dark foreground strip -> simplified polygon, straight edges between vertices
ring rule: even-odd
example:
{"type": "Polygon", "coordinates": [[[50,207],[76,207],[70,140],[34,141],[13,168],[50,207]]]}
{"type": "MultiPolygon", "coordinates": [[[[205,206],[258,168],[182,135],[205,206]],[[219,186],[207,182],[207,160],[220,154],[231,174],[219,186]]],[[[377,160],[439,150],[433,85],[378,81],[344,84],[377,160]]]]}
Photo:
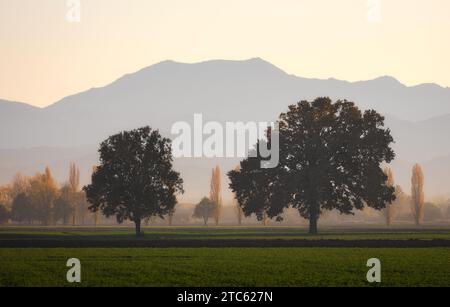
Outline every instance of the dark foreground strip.
{"type": "Polygon", "coordinates": [[[212,247],[216,248],[233,247],[338,247],[347,248],[351,247],[370,248],[415,248],[438,247],[450,247],[450,240],[441,239],[427,240],[253,240],[237,239],[229,240],[225,239],[221,240],[150,240],[146,239],[124,240],[76,240],[72,239],[62,240],[53,240],[37,239],[33,240],[27,239],[21,240],[0,240],[0,248],[56,248],[60,247],[69,248],[129,248],[137,247],[162,248],[193,248],[212,247]]]}

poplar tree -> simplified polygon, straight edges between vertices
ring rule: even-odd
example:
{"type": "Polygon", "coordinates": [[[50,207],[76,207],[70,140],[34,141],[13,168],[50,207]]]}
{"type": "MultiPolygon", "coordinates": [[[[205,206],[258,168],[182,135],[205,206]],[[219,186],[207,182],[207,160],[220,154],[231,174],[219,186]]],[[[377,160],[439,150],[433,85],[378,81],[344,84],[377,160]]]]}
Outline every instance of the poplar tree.
{"type": "Polygon", "coordinates": [[[415,164],[412,169],[411,186],[412,210],[412,211],[416,225],[420,225],[423,220],[424,214],[424,193],[423,189],[424,185],[424,175],[421,167],[419,164],[415,164]]]}

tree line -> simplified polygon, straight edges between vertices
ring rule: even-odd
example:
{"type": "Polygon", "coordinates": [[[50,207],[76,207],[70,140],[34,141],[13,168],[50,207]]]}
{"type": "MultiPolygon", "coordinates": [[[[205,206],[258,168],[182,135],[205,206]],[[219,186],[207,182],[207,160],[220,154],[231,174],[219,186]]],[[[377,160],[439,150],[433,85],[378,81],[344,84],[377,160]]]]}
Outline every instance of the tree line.
{"type": "Polygon", "coordinates": [[[0,188],[0,215],[3,222],[10,220],[23,224],[33,225],[38,224],[46,226],[55,225],[60,222],[64,225],[76,225],[77,221],[77,216],[81,224],[88,211],[88,204],[84,193],[80,189],[80,174],[76,165],[71,163],[67,181],[60,186],[54,178],[49,167],[46,167],[43,173],[38,173],[33,176],[29,177],[19,174],[14,177],[10,185],[0,188]]]}
{"type": "MultiPolygon", "coordinates": [[[[254,147],[254,154],[242,160],[235,169],[227,173],[231,189],[235,195],[235,211],[240,224],[243,217],[254,215],[265,224],[270,219],[282,222],[284,211],[294,208],[304,218],[308,220],[310,233],[317,233],[319,217],[328,211],[335,210],[344,215],[352,215],[356,211],[369,207],[384,213],[388,225],[395,220],[396,203],[402,196],[401,188],[395,186],[392,171],[381,166],[388,164],[396,157],[391,147],[393,140],[389,129],[384,126],[384,117],[374,110],[361,111],[354,103],[345,100],[333,102],[330,98],[322,97],[311,101],[302,101],[290,106],[287,111],[279,115],[277,129],[267,129],[267,140],[259,140],[254,147]],[[260,168],[264,161],[271,158],[259,155],[259,148],[269,148],[272,133],[279,134],[279,164],[272,168],[260,168]]],[[[170,139],[163,137],[158,131],[147,126],[111,136],[101,143],[99,148],[100,164],[93,169],[91,183],[79,190],[79,171],[71,164],[68,181],[59,188],[48,169],[43,173],[30,178],[16,177],[11,186],[9,195],[12,200],[10,216],[13,221],[31,223],[37,221],[44,225],[52,225],[59,221],[65,224],[75,224],[76,209],[87,200],[89,210],[97,216],[99,212],[108,217],[114,216],[119,224],[127,220],[133,222],[138,236],[142,234],[141,223],[157,218],[172,220],[178,195],[184,193],[182,176],[173,169],[173,159],[170,139]]],[[[220,167],[212,169],[209,198],[205,197],[196,205],[193,216],[203,220],[205,226],[211,217],[218,226],[222,210],[221,175],[220,167]]],[[[424,176],[419,164],[413,167],[411,198],[416,225],[422,223],[424,212],[424,176]]],[[[0,214],[5,210],[0,207],[0,214]]]]}

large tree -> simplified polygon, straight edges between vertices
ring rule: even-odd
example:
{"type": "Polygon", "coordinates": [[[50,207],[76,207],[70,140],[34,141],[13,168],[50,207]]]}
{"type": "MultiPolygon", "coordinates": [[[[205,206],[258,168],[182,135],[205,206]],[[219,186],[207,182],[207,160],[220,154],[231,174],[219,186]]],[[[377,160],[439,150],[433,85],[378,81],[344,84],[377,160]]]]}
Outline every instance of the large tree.
{"type": "Polygon", "coordinates": [[[289,107],[288,111],[280,115],[278,123],[280,128],[276,131],[279,135],[280,160],[277,167],[266,169],[260,167],[262,158],[258,155],[254,157],[250,157],[241,162],[241,170],[229,172],[230,185],[246,215],[256,213],[259,219],[264,218],[264,212],[271,218],[282,219],[283,210],[291,206],[298,210],[301,216],[310,220],[310,233],[317,233],[317,221],[323,211],[335,209],[344,214],[353,214],[354,209],[363,209],[365,205],[380,210],[395,199],[394,188],[387,185],[387,178],[380,166],[384,162],[388,163],[393,160],[395,155],[389,145],[394,141],[388,129],[384,128],[384,118],[374,110],[362,112],[351,102],[343,100],[334,103],[328,98],[318,98],[311,102],[303,101],[289,107]]]}
{"type": "Polygon", "coordinates": [[[119,223],[128,220],[135,222],[136,234],[141,236],[141,220],[156,216],[163,218],[173,210],[176,203],[176,194],[183,191],[181,179],[178,172],[174,171],[172,165],[173,160],[170,140],[162,137],[158,131],[148,127],[141,128],[129,131],[125,131],[110,137],[101,143],[99,151],[100,157],[100,164],[92,175],[92,183],[84,187],[88,201],[92,204],[89,209],[95,212],[99,210],[108,217],[115,215],[119,223]]]}

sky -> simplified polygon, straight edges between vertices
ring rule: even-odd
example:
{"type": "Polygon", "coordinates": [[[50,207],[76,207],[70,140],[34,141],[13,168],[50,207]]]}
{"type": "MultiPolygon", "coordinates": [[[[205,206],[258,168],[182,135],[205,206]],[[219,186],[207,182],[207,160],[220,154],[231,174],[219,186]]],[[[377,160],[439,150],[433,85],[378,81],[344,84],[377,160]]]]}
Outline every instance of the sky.
{"type": "Polygon", "coordinates": [[[23,102],[42,107],[49,105],[66,96],[92,88],[106,85],[122,76],[167,59],[191,63],[214,59],[240,60],[257,57],[261,57],[289,73],[304,77],[321,78],[334,78],[351,81],[366,80],[389,74],[408,86],[432,82],[450,88],[450,1],[444,0],[176,0],[0,0],[0,99],[23,102]],[[79,22],[72,22],[77,20],[77,1],[80,5],[79,22]]]}

